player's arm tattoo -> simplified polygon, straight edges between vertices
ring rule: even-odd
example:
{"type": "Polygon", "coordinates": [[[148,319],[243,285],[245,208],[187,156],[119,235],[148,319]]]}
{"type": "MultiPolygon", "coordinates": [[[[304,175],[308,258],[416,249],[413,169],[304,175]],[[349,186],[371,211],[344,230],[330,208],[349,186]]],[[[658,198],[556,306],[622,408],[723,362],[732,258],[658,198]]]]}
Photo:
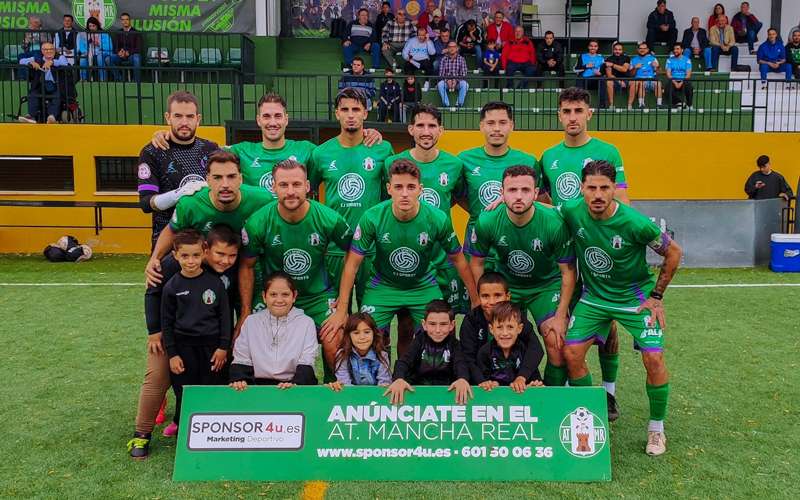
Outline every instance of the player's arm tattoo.
{"type": "Polygon", "coordinates": [[[660,272],[654,290],[656,293],[663,294],[673,277],[679,266],[682,254],[682,250],[678,244],[672,240],[666,235],[662,235],[666,240],[666,244],[662,246],[661,251],[655,250],[665,258],[660,268],[660,272]]]}

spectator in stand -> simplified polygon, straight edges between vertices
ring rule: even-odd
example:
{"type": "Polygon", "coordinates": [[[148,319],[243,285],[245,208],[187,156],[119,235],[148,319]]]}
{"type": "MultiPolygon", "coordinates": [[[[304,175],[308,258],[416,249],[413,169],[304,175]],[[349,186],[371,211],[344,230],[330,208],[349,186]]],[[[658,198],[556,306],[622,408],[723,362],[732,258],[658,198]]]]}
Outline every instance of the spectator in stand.
{"type": "Polygon", "coordinates": [[[416,80],[415,76],[413,73],[406,76],[402,90],[402,97],[401,118],[404,123],[406,120],[406,116],[408,111],[421,101],[421,96],[422,92],[419,84],[416,80]]]}
{"type": "MultiPolygon", "coordinates": [[[[93,66],[97,66],[101,68],[96,74],[100,81],[106,81],[105,61],[106,55],[113,53],[113,45],[111,37],[103,31],[100,22],[94,17],[89,17],[86,22],[86,32],[79,33],[77,40],[77,49],[80,66],[84,68],[93,66]]],[[[82,69],[81,74],[81,79],[86,80],[91,76],[95,76],[94,72],[90,75],[88,71],[82,69]]]]}
{"type": "MultiPolygon", "coordinates": [[[[615,89],[626,90],[628,89],[629,82],[625,80],[628,76],[631,68],[630,59],[624,52],[624,46],[619,42],[615,42],[612,48],[612,55],[605,59],[604,74],[606,79],[605,82],[607,98],[607,104],[610,109],[614,109],[614,97],[615,89]]],[[[605,103],[601,103],[601,108],[604,104],[605,103]]]]}
{"type": "Polygon", "coordinates": [[[481,13],[479,8],[476,4],[475,0],[464,0],[461,4],[457,6],[455,18],[457,26],[457,32],[467,21],[471,20],[475,21],[476,25],[481,18],[481,13]]]}
{"type": "Polygon", "coordinates": [[[436,53],[434,57],[433,67],[436,74],[439,74],[439,66],[442,59],[444,57],[448,54],[448,45],[451,40],[451,33],[449,29],[445,27],[440,33],[433,41],[436,53]]]}
{"type": "Polygon", "coordinates": [[[400,122],[400,107],[402,96],[402,90],[399,84],[393,79],[394,73],[391,68],[386,68],[385,73],[385,81],[381,84],[380,91],[380,98],[378,104],[378,121],[383,122],[400,122]]]}
{"type": "Polygon", "coordinates": [[[657,107],[662,108],[662,99],[663,89],[661,84],[656,78],[659,64],[655,56],[650,53],[649,45],[645,43],[640,43],[638,47],[638,55],[633,58],[631,62],[634,81],[631,82],[628,101],[628,110],[632,109],[632,105],[634,96],[638,95],[639,109],[645,109],[645,96],[647,90],[653,90],[657,98],[657,107]]]}
{"type": "Polygon", "coordinates": [[[482,49],[483,37],[483,33],[475,20],[470,19],[460,26],[456,35],[456,40],[459,45],[461,55],[474,54],[479,67],[483,58],[482,49]]]}
{"type": "Polygon", "coordinates": [[[485,41],[495,41],[497,49],[502,52],[506,43],[514,39],[514,30],[511,24],[505,20],[505,16],[501,11],[497,11],[494,16],[494,23],[488,25],[485,35],[485,41]]]}
{"type": "Polygon", "coordinates": [[[443,30],[448,29],[449,31],[449,26],[446,20],[442,17],[440,9],[436,9],[433,14],[433,18],[429,23],[427,28],[428,28],[430,38],[438,37],[443,30]]]}
{"type": "Polygon", "coordinates": [[[707,71],[711,66],[711,51],[706,30],[700,27],[700,19],[694,16],[691,20],[691,26],[683,31],[682,46],[687,55],[696,58],[702,57],[704,62],[704,66],[707,71]]]}
{"type": "Polygon", "coordinates": [[[790,66],[795,79],[800,79],[800,30],[793,32],[789,43],[785,47],[787,60],[790,66]]]}
{"type": "Polygon", "coordinates": [[[367,111],[372,110],[372,101],[375,97],[376,91],[375,84],[373,78],[366,73],[364,60],[359,56],[355,56],[352,61],[351,66],[351,73],[343,76],[340,80],[338,86],[339,91],[349,87],[361,91],[367,99],[367,111]]]}
{"type": "Polygon", "coordinates": [[[454,41],[450,41],[447,46],[447,55],[443,57],[440,64],[439,73],[441,79],[437,85],[443,107],[450,107],[449,92],[458,91],[457,106],[459,108],[463,107],[468,89],[468,84],[465,79],[467,75],[467,67],[466,60],[459,53],[458,44],[454,41]]]}
{"type": "Polygon", "coordinates": [[[711,50],[711,71],[718,71],[719,55],[731,55],[731,69],[734,70],[738,65],[738,48],[736,45],[735,37],[733,29],[728,24],[728,18],[724,14],[717,17],[717,24],[709,30],[709,43],[711,50]]]}
{"type": "Polygon", "coordinates": [[[426,5],[426,10],[418,17],[417,22],[417,27],[427,28],[429,24],[433,21],[434,13],[437,9],[436,3],[432,0],[427,0],[426,5]]]}
{"type": "MultiPolygon", "coordinates": [[[[428,39],[427,29],[422,27],[417,27],[417,37],[409,39],[403,49],[402,54],[403,58],[406,62],[404,68],[404,72],[409,73],[414,73],[419,69],[426,75],[430,75],[434,74],[433,67],[433,58],[436,54],[436,50],[432,41],[428,39]]],[[[426,92],[429,88],[429,83],[426,79],[423,86],[423,91],[426,92]]]]}
{"type": "MultiPolygon", "coordinates": [[[[563,59],[563,50],[561,46],[555,39],[554,33],[550,31],[545,32],[544,41],[537,46],[536,57],[539,75],[544,75],[549,72],[554,72],[562,79],[565,74],[563,59]]],[[[563,87],[563,79],[559,83],[559,87],[563,87]]]]}
{"type": "Polygon", "coordinates": [[[771,72],[784,74],[786,80],[791,80],[792,76],[792,69],[791,65],[787,63],[787,55],[785,47],[778,39],[778,33],[774,28],[770,28],[767,33],[768,39],[760,45],[757,54],[757,60],[761,77],[762,89],[766,89],[767,79],[767,73],[771,72]]]}
{"type": "Polygon", "coordinates": [[[30,75],[30,86],[28,94],[28,115],[19,117],[19,121],[26,123],[36,123],[40,121],[52,124],[57,122],[57,117],[60,113],[62,98],[59,88],[59,80],[68,77],[64,71],[54,71],[54,68],[70,65],[64,55],[56,56],[56,50],[54,44],[50,42],[43,42],[40,47],[40,52],[32,56],[24,58],[19,61],[21,65],[28,66],[33,71],[30,75]]]}
{"type": "Polygon", "coordinates": [[[391,5],[388,1],[384,1],[381,5],[381,9],[379,13],[376,17],[375,26],[376,32],[380,38],[383,32],[384,27],[386,26],[389,21],[395,18],[391,11],[391,5]]]}
{"type": "MultiPolygon", "coordinates": [[[[496,49],[496,45],[494,41],[488,43],[486,51],[483,54],[483,59],[482,63],[483,67],[484,75],[489,76],[498,76],[500,68],[500,54],[496,49]]],[[[495,78],[492,83],[493,88],[500,88],[499,79],[495,78]]],[[[490,80],[486,79],[484,82],[483,88],[489,88],[490,84],[490,80]]]]}
{"type": "MultiPolygon", "coordinates": [[[[36,16],[29,16],[28,20],[29,26],[29,31],[25,32],[22,42],[22,51],[18,56],[18,60],[26,59],[34,56],[41,55],[41,45],[45,42],[52,42],[52,38],[50,33],[42,30],[42,22],[40,18],[36,16]]],[[[20,79],[27,79],[28,75],[27,68],[22,68],[19,73],[20,79]]]]}
{"type": "Polygon", "coordinates": [[[62,21],[62,28],[55,33],[54,40],[54,44],[58,54],[65,56],[70,65],[75,65],[75,54],[78,32],[74,27],[74,17],[70,14],[64,14],[62,21]]]}
{"type": "Polygon", "coordinates": [[[388,21],[382,32],[382,54],[389,64],[394,68],[396,68],[395,54],[403,50],[406,43],[413,35],[415,31],[411,21],[406,19],[406,12],[402,9],[397,9],[394,19],[388,21]]]}
{"type": "Polygon", "coordinates": [[[756,16],[750,12],[750,7],[749,2],[741,2],[739,13],[735,14],[732,20],[731,25],[734,31],[736,42],[741,43],[747,42],[750,53],[755,54],[754,44],[758,39],[758,33],[763,26],[756,16]]]}
{"type": "Polygon", "coordinates": [[[794,26],[790,31],[788,35],[787,39],[791,41],[793,37],[796,32],[800,32],[800,22],[798,22],[798,25],[794,26]]]}
{"type": "Polygon", "coordinates": [[[345,31],[343,42],[343,50],[346,67],[350,67],[354,58],[359,52],[363,51],[371,54],[372,63],[372,67],[376,69],[380,67],[380,50],[379,37],[374,27],[369,20],[369,11],[364,8],[358,9],[357,19],[349,24],[345,31]]]}
{"type": "MultiPolygon", "coordinates": [[[[114,36],[113,44],[114,48],[114,53],[106,57],[106,64],[110,66],[132,65],[134,68],[134,74],[136,82],[140,81],[141,52],[142,38],[136,29],[131,26],[131,17],[127,12],[123,12],[120,16],[121,29],[114,36]]],[[[123,81],[122,71],[116,70],[113,77],[117,81],[123,81]]]]}
{"type": "Polygon", "coordinates": [[[605,75],[605,61],[603,57],[599,52],[599,42],[596,40],[590,40],[588,44],[588,52],[581,54],[575,69],[579,77],[576,82],[577,87],[585,89],[598,89],[599,101],[602,107],[606,107],[606,86],[604,81],[602,80],[605,75]]]}
{"type": "Polygon", "coordinates": [[[723,4],[717,3],[714,7],[710,16],[709,15],[707,26],[709,30],[717,24],[717,20],[720,15],[726,16],[726,20],[728,19],[723,4]]]}
{"type": "Polygon", "coordinates": [[[650,49],[652,50],[656,42],[664,43],[673,46],[677,39],[677,31],[675,19],[673,13],[666,8],[666,0],[658,0],[656,9],[649,14],[646,25],[647,29],[647,36],[646,41],[650,49]]]}
{"type": "Polygon", "coordinates": [[[776,171],[772,170],[770,159],[767,155],[762,155],[757,158],[757,165],[759,170],[752,173],[746,181],[744,189],[749,199],[756,199],[756,200],[777,198],[780,197],[787,201],[793,196],[793,191],[781,174],[776,171]]]}
{"type": "Polygon", "coordinates": [[[692,73],[692,63],[690,59],[684,55],[682,44],[676,43],[673,47],[673,53],[666,62],[665,66],[667,78],[670,83],[671,99],[671,106],[674,108],[684,107],[691,108],[693,103],[693,87],[690,81],[692,73]]]}
{"type": "MultiPolygon", "coordinates": [[[[522,26],[517,26],[514,30],[514,38],[504,44],[502,51],[501,62],[508,78],[507,88],[513,88],[513,75],[518,71],[522,73],[524,77],[531,77],[536,76],[536,65],[537,61],[533,42],[524,34],[524,30],[522,26]]],[[[519,83],[518,88],[528,88],[528,82],[524,79],[519,83]]]]}

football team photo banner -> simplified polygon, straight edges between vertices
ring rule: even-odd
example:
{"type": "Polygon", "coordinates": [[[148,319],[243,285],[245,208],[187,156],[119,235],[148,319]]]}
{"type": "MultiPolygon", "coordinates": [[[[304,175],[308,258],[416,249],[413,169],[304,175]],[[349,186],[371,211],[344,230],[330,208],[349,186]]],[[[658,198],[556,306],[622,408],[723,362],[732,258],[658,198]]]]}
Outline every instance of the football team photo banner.
{"type": "Polygon", "coordinates": [[[603,388],[530,388],[522,394],[513,393],[507,386],[488,392],[474,386],[475,398],[466,405],[455,405],[454,394],[441,387],[416,387],[414,393],[407,393],[404,405],[392,406],[383,394],[384,388],[350,386],[338,394],[323,386],[283,389],[254,385],[239,393],[226,386],[193,386],[185,388],[173,479],[179,481],[234,480],[280,481],[309,480],[373,480],[380,478],[402,481],[417,480],[500,481],[611,481],[610,440],[608,432],[606,398],[603,388]]]}

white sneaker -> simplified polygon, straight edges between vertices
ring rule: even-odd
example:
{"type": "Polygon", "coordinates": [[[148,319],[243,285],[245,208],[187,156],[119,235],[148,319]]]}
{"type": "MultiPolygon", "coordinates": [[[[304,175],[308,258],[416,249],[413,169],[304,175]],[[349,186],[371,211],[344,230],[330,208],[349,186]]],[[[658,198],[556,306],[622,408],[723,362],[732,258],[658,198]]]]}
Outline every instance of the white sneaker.
{"type": "Polygon", "coordinates": [[[428,81],[426,81],[423,86],[422,89],[423,92],[428,92],[430,88],[430,85],[428,81]]]}
{"type": "Polygon", "coordinates": [[[46,120],[47,124],[53,124],[57,123],[57,120],[55,116],[51,115],[49,115],[46,120]]]}
{"type": "Polygon", "coordinates": [[[18,117],[18,121],[22,123],[29,123],[33,124],[38,123],[29,115],[21,115],[18,117]]]}
{"type": "Polygon", "coordinates": [[[646,447],[646,454],[652,456],[660,456],[666,452],[666,437],[664,432],[654,431],[648,431],[648,439],[646,447]]]}

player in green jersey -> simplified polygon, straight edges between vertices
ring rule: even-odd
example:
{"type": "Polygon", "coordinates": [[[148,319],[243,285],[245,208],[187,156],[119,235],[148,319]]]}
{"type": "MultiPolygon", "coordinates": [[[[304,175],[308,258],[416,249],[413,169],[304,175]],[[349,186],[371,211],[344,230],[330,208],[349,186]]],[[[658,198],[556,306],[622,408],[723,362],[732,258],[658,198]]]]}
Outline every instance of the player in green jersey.
{"type": "MultiPolygon", "coordinates": [[[[384,165],[385,177],[388,178],[389,166],[397,159],[411,160],[419,167],[421,175],[421,183],[424,187],[420,199],[444,212],[448,220],[452,225],[451,208],[463,192],[463,163],[459,158],[438,148],[437,144],[444,130],[441,123],[441,113],[437,108],[429,104],[419,104],[410,111],[408,130],[414,141],[415,146],[387,159],[384,165]]],[[[469,298],[465,288],[452,264],[448,260],[443,249],[434,262],[437,280],[444,298],[456,313],[464,314],[469,311],[469,298]]]]}
{"type": "Polygon", "coordinates": [[[145,269],[148,286],[157,286],[161,281],[160,260],[172,247],[175,235],[179,231],[191,228],[199,231],[205,235],[216,224],[226,224],[238,233],[244,225],[246,219],[256,211],[272,201],[272,196],[266,191],[249,186],[242,186],[242,179],[238,157],[230,152],[218,151],[209,156],[206,181],[209,186],[192,195],[182,197],[176,206],[172,217],[169,223],[160,234],[145,269]]]}
{"type": "Polygon", "coordinates": [[[507,144],[514,128],[513,108],[505,102],[493,101],[483,106],[480,113],[480,131],[484,134],[485,142],[483,146],[464,151],[457,156],[464,162],[467,209],[469,214],[469,219],[465,236],[465,248],[469,252],[470,243],[469,238],[473,227],[481,212],[500,198],[502,174],[508,166],[525,165],[537,170],[538,162],[534,156],[512,148],[507,144]]]}
{"type": "Polygon", "coordinates": [[[564,354],[567,364],[571,386],[586,386],[593,384],[584,356],[595,340],[605,341],[612,321],[618,321],[633,336],[635,347],[640,350],[647,374],[646,391],[649,399],[650,413],[646,451],[649,455],[661,455],[666,449],[664,427],[669,391],[668,374],[663,355],[665,316],[662,300],[665,291],[680,263],[682,250],[674,241],[646,216],[615,199],[616,169],[611,163],[602,160],[589,162],[582,171],[582,199],[571,201],[561,207],[561,212],[570,229],[583,279],[584,291],[573,312],[567,332],[564,354]],[[648,246],[664,258],[657,282],[646,261],[646,250],[648,246]]]}
{"type": "MultiPolygon", "coordinates": [[[[387,190],[392,198],[368,210],[362,217],[354,232],[352,245],[345,263],[339,290],[337,310],[323,325],[321,336],[323,342],[337,342],[341,336],[340,329],[347,317],[347,307],[357,271],[367,251],[375,248],[375,266],[365,293],[361,311],[370,313],[387,338],[392,317],[400,310],[408,310],[418,327],[423,319],[426,305],[432,300],[441,298],[441,292],[436,282],[433,262],[437,255],[437,244],[447,253],[468,291],[472,304],[477,306],[478,298],[474,281],[451,224],[441,210],[419,200],[422,188],[419,169],[412,161],[401,159],[392,163],[387,190]]],[[[413,331],[398,331],[398,338],[411,336],[413,331]]]]}
{"type": "Polygon", "coordinates": [[[556,210],[534,201],[538,196],[535,170],[525,166],[511,166],[504,172],[502,183],[503,205],[492,211],[481,213],[471,236],[471,269],[476,282],[483,275],[485,258],[493,249],[497,257],[494,269],[506,279],[513,302],[518,303],[530,312],[545,343],[548,358],[544,377],[546,385],[564,385],[566,374],[562,353],[563,343],[577,275],[574,252],[568,228],[556,210]]]}
{"type": "MultiPolygon", "coordinates": [[[[320,186],[324,184],[324,204],[341,214],[351,227],[355,227],[363,213],[380,202],[384,179],[383,168],[385,160],[393,154],[392,147],[386,140],[370,147],[364,143],[363,123],[368,114],[366,96],[361,92],[351,88],[344,88],[335,98],[336,117],[340,124],[340,131],[339,135],[323,143],[313,151],[308,169],[312,188],[318,191],[320,186]]],[[[344,260],[345,252],[334,245],[329,248],[326,265],[333,283],[339,283],[344,260]]],[[[369,267],[367,264],[359,277],[356,291],[359,302],[365,285],[369,267]]]]}

